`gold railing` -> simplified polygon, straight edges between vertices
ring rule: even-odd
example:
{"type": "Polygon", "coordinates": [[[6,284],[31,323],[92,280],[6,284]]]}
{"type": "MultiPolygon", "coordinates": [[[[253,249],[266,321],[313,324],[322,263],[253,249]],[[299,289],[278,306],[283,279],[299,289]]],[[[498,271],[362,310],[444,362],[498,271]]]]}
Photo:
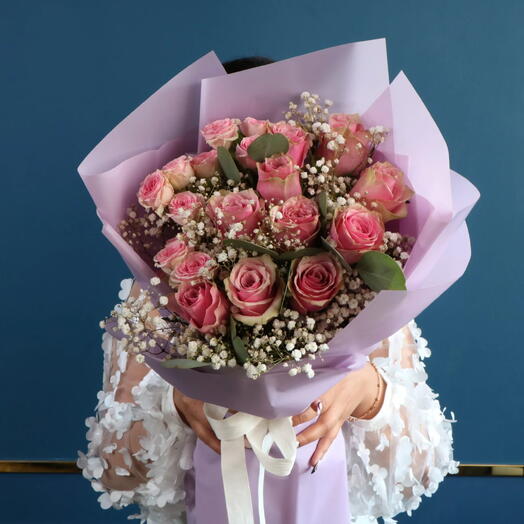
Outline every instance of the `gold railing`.
{"type": "MultiPolygon", "coordinates": [[[[81,473],[74,461],[62,461],[58,460],[54,461],[4,460],[0,460],[0,473],[81,473]]],[[[484,464],[460,464],[457,476],[476,476],[499,477],[524,477],[524,465],[484,464]]]]}

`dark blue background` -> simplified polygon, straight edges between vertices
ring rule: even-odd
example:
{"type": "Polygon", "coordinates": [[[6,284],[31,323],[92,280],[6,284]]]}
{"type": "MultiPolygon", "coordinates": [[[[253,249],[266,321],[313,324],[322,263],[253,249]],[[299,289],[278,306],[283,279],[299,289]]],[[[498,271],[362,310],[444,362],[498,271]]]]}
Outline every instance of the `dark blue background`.
{"type": "MultiPolygon", "coordinates": [[[[212,49],[224,60],[257,53],[281,59],[337,44],[386,36],[391,76],[403,68],[432,113],[448,143],[453,168],[471,180],[483,194],[469,221],[474,256],[465,277],[418,319],[434,353],[429,362],[430,383],[439,394],[441,402],[455,412],[460,422],[455,425],[456,457],[463,462],[524,463],[522,378],[524,359],[521,336],[523,275],[521,264],[524,184],[521,154],[524,137],[523,3],[517,0],[377,1],[332,0],[328,2],[266,0],[262,2],[195,2],[115,0],[92,1],[21,1],[0,3],[0,145],[2,237],[1,242],[1,398],[0,459],[74,459],[77,449],[85,449],[83,419],[92,413],[101,379],[100,333],[97,324],[117,300],[118,282],[129,273],[112,246],[102,236],[94,208],[75,168],[97,142],[144,99],[186,65],[212,49]]],[[[492,487],[504,485],[492,479],[483,479],[492,487]]],[[[474,480],[448,481],[463,486],[474,480]]],[[[82,496],[91,497],[86,482],[82,496]]]]}

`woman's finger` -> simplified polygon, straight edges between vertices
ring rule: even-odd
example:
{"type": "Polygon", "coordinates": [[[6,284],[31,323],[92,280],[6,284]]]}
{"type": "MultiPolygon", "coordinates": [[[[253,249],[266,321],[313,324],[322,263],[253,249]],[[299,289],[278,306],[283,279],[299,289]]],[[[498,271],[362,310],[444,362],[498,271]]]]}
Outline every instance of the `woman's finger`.
{"type": "Polygon", "coordinates": [[[298,426],[296,425],[302,424],[309,421],[313,419],[317,416],[317,411],[310,406],[306,410],[299,414],[292,417],[292,422],[293,426],[298,426]]]}
{"type": "Polygon", "coordinates": [[[299,446],[304,446],[319,439],[327,434],[333,425],[334,421],[332,421],[330,416],[328,412],[322,414],[316,422],[305,429],[297,435],[297,441],[299,442],[299,446]]]}
{"type": "Polygon", "coordinates": [[[313,467],[317,466],[320,461],[324,456],[335,439],[338,434],[339,429],[335,430],[331,430],[328,434],[320,439],[314,452],[310,459],[310,465],[313,467]]]}

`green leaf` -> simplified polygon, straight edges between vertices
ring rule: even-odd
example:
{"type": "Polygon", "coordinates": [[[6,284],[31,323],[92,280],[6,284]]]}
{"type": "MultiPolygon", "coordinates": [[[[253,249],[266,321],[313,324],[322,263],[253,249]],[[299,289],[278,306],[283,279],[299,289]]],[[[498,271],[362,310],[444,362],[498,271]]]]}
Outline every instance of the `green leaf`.
{"type": "Polygon", "coordinates": [[[274,134],[264,134],[254,140],[248,148],[248,155],[257,162],[263,162],[266,158],[278,153],[287,153],[289,147],[289,143],[286,137],[279,133],[274,134]]]}
{"type": "Polygon", "coordinates": [[[255,251],[263,254],[267,254],[274,258],[278,259],[279,255],[277,252],[265,247],[257,245],[248,241],[237,239],[227,239],[227,238],[222,241],[225,246],[229,246],[240,249],[243,249],[247,251],[255,251]]]}
{"type": "Polygon", "coordinates": [[[237,167],[235,162],[228,149],[220,145],[217,149],[217,154],[220,165],[226,177],[238,183],[241,181],[241,175],[237,167]]]}
{"type": "Polygon", "coordinates": [[[402,269],[393,258],[388,255],[378,251],[370,251],[365,253],[356,264],[356,268],[364,282],[374,291],[389,290],[406,290],[406,286],[405,277],[402,269]]]}
{"type": "Polygon", "coordinates": [[[237,337],[236,324],[236,322],[233,316],[230,316],[230,335],[232,339],[237,337]]]}
{"type": "Polygon", "coordinates": [[[230,333],[233,350],[235,354],[236,359],[240,364],[244,364],[249,359],[249,355],[247,351],[241,338],[237,336],[236,322],[232,315],[230,318],[230,333]]]}
{"type": "Polygon", "coordinates": [[[210,366],[210,363],[200,362],[196,360],[191,359],[179,358],[173,358],[175,359],[170,359],[162,361],[161,364],[164,367],[169,368],[188,369],[207,366],[210,366]]]}
{"type": "Polygon", "coordinates": [[[237,336],[231,340],[236,359],[241,364],[243,364],[250,359],[247,351],[241,338],[237,336]]]}
{"type": "Polygon", "coordinates": [[[294,260],[294,259],[303,257],[308,256],[313,256],[321,253],[325,253],[325,249],[312,247],[308,247],[310,248],[305,248],[294,251],[290,251],[282,253],[278,256],[279,260],[284,261],[294,260]]]}
{"type": "Polygon", "coordinates": [[[323,191],[318,194],[318,204],[320,213],[323,219],[325,220],[327,215],[327,191],[323,191]]]}
{"type": "Polygon", "coordinates": [[[349,273],[353,272],[351,267],[342,255],[340,254],[336,248],[335,248],[329,243],[327,239],[323,238],[321,238],[321,242],[325,249],[331,253],[341,264],[348,273],[349,273]]]}

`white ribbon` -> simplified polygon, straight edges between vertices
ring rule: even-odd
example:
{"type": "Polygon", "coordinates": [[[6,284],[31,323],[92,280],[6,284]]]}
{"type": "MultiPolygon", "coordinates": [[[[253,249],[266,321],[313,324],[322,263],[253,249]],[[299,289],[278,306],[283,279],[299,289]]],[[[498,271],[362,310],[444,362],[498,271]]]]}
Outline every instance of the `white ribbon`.
{"type": "Polygon", "coordinates": [[[267,419],[241,412],[236,413],[224,419],[229,409],[217,405],[206,403],[204,407],[204,412],[217,437],[221,442],[221,469],[229,524],[254,524],[254,519],[249,480],[246,466],[244,437],[246,437],[260,464],[258,483],[259,524],[265,524],[264,500],[263,496],[264,472],[266,470],[278,476],[286,476],[290,474],[296,459],[297,447],[296,435],[292,425],[291,417],[272,419],[267,419]],[[282,458],[271,457],[269,454],[273,441],[280,450],[282,458]]]}

